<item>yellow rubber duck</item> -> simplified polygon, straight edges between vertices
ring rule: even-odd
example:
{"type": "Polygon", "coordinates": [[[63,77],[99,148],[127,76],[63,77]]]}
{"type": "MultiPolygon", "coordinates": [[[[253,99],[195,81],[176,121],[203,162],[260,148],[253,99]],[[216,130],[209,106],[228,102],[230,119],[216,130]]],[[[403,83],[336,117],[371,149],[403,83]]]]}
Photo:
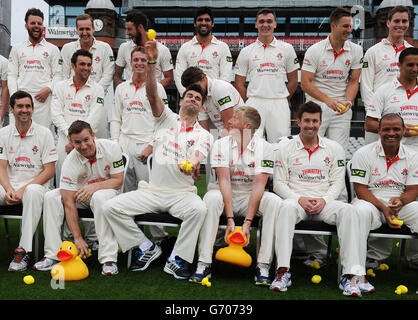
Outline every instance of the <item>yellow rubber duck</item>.
{"type": "Polygon", "coordinates": [[[56,280],[63,280],[67,281],[80,280],[87,278],[89,274],[88,268],[79,255],[75,244],[69,241],[64,241],[61,245],[57,255],[58,258],[61,262],[55,265],[54,266],[51,271],[51,276],[56,280]]]}
{"type": "Polygon", "coordinates": [[[242,227],[235,227],[234,233],[230,234],[227,239],[228,247],[222,248],[218,250],[215,256],[216,260],[222,261],[236,265],[245,267],[249,267],[252,263],[252,259],[250,255],[242,248],[247,243],[247,239],[242,233],[242,227]]]}
{"type": "Polygon", "coordinates": [[[384,264],[380,264],[378,268],[378,269],[382,271],[386,271],[389,270],[389,266],[387,264],[383,263],[384,264]]]}
{"type": "Polygon", "coordinates": [[[375,277],[376,275],[373,270],[372,268],[371,268],[367,270],[366,275],[368,276],[375,277]]]}
{"type": "Polygon", "coordinates": [[[406,294],[408,292],[408,288],[407,287],[403,285],[400,285],[396,288],[395,293],[399,295],[402,294],[406,294]]]}

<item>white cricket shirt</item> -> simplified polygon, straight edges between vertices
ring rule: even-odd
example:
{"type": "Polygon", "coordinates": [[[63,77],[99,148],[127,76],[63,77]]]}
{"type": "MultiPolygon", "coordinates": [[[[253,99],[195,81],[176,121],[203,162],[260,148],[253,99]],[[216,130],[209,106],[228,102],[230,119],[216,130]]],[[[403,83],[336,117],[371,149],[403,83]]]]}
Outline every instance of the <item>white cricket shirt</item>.
{"type": "Polygon", "coordinates": [[[283,199],[291,198],[297,200],[300,196],[313,197],[322,197],[327,203],[338,198],[345,185],[345,157],[343,148],[337,142],[320,136],[318,146],[313,150],[306,150],[301,140],[299,135],[293,137],[294,138],[276,145],[275,156],[275,169],[273,178],[274,186],[274,191],[283,199]]]}
{"type": "Polygon", "coordinates": [[[121,149],[117,142],[105,139],[95,139],[96,149],[96,159],[92,161],[84,157],[75,149],[70,152],[64,161],[62,168],[60,182],[60,189],[72,191],[77,191],[87,184],[99,182],[109,179],[111,175],[117,174],[124,171],[124,168],[121,149]]]}
{"type": "MultiPolygon", "coordinates": [[[[241,155],[237,141],[231,136],[227,136],[216,141],[213,146],[211,153],[211,168],[230,168],[230,173],[231,185],[233,194],[247,193],[251,193],[253,180],[255,175],[263,173],[271,175],[273,174],[274,166],[274,155],[272,146],[262,138],[255,134],[241,155]]],[[[218,184],[215,186],[219,188],[218,184]]]]}
{"type": "Polygon", "coordinates": [[[204,102],[203,109],[199,114],[199,121],[204,120],[210,119],[213,124],[220,130],[224,129],[224,124],[221,117],[221,112],[229,108],[236,108],[245,104],[239,93],[231,83],[224,80],[214,79],[207,77],[208,82],[207,87],[207,98],[204,102]]]}
{"type": "Polygon", "coordinates": [[[363,59],[361,76],[360,81],[360,88],[361,96],[366,108],[372,101],[373,95],[380,86],[391,81],[399,76],[399,70],[398,61],[400,53],[403,49],[412,46],[406,41],[404,41],[404,45],[398,48],[386,39],[382,39],[381,41],[367,50],[363,59]]]}
{"type": "Polygon", "coordinates": [[[175,74],[175,82],[180,95],[184,94],[185,89],[181,84],[181,77],[183,73],[188,67],[195,66],[201,68],[208,77],[225,80],[229,82],[232,81],[232,66],[233,62],[231,53],[228,45],[213,36],[210,44],[206,46],[199,43],[196,36],[189,41],[183,44],[180,48],[176,57],[175,74]]]}
{"type": "Polygon", "coordinates": [[[88,122],[91,126],[93,130],[99,138],[104,137],[107,129],[107,121],[103,121],[107,116],[107,111],[104,105],[104,91],[102,86],[89,79],[83,87],[77,89],[72,78],[55,83],[51,105],[51,113],[52,121],[59,131],[68,137],[68,129],[74,120],[82,120],[88,122]]]}
{"type": "MultiPolygon", "coordinates": [[[[120,134],[122,134],[141,143],[148,143],[152,141],[154,137],[155,123],[155,117],[153,116],[151,107],[147,98],[145,84],[138,89],[131,80],[122,83],[116,88],[115,95],[115,102],[112,108],[111,127],[111,139],[118,141],[120,134]]],[[[166,107],[168,107],[168,102],[166,93],[164,87],[159,83],[157,83],[158,94],[162,99],[166,107]]]]}
{"type": "Polygon", "coordinates": [[[155,138],[153,142],[153,153],[152,168],[150,176],[150,185],[161,190],[176,192],[182,192],[189,191],[196,192],[196,188],[192,177],[188,176],[181,172],[178,166],[183,160],[190,160],[196,151],[200,152],[203,156],[207,157],[213,141],[213,137],[207,130],[203,129],[197,121],[192,127],[185,127],[180,120],[179,116],[166,107],[160,118],[156,118],[155,134],[155,138]]]}
{"type": "Polygon", "coordinates": [[[36,93],[43,88],[48,87],[52,90],[52,83],[62,79],[62,61],[58,47],[42,39],[40,43],[33,45],[28,39],[12,48],[9,56],[8,71],[8,87],[11,95],[18,90],[22,90],[32,94],[36,93]]]}
{"type": "MultiPolygon", "coordinates": [[[[312,82],[320,91],[330,97],[335,98],[345,99],[348,78],[350,70],[360,69],[362,66],[363,49],[358,45],[350,41],[345,41],[344,45],[341,51],[337,53],[332,47],[328,37],[309,47],[305,54],[302,69],[315,74],[315,76],[312,82]]],[[[307,101],[312,101],[319,102],[307,94],[305,93],[307,101]]]]}
{"type": "MultiPolygon", "coordinates": [[[[94,39],[93,44],[89,51],[93,55],[92,64],[92,70],[90,78],[100,84],[106,92],[113,80],[114,68],[114,61],[115,61],[112,49],[108,43],[94,39]]],[[[61,52],[63,63],[63,74],[65,79],[73,78],[74,74],[71,64],[71,58],[74,52],[82,48],[79,40],[75,41],[69,42],[62,47],[61,52]]]]}
{"type": "Polygon", "coordinates": [[[380,140],[364,146],[355,152],[351,160],[351,175],[350,182],[366,185],[373,195],[387,204],[391,197],[398,197],[404,192],[407,185],[418,185],[418,153],[401,143],[398,154],[394,159],[387,159],[380,140]]]}
{"type": "Polygon", "coordinates": [[[286,86],[287,74],[299,69],[299,63],[293,46],[289,44],[274,38],[272,42],[266,46],[258,39],[254,42],[241,50],[237,59],[235,67],[235,74],[241,76],[245,77],[248,82],[247,97],[256,97],[273,99],[276,98],[287,98],[289,94],[286,86]]]}
{"type": "MultiPolygon", "coordinates": [[[[22,137],[14,125],[8,125],[0,130],[0,160],[8,160],[7,173],[12,186],[16,191],[31,181],[43,171],[43,164],[57,161],[58,157],[52,134],[50,130],[32,121],[31,127],[29,129],[26,136],[22,137]]],[[[43,185],[48,186],[49,182],[43,185]]]]}
{"type": "MultiPolygon", "coordinates": [[[[157,43],[158,54],[155,66],[157,83],[164,79],[163,71],[165,72],[173,69],[173,62],[170,50],[160,42],[156,41],[157,43]]],[[[132,50],[136,47],[136,44],[131,40],[121,44],[119,48],[116,61],[116,65],[120,67],[125,68],[125,77],[128,82],[132,78],[131,55],[132,50]]]]}
{"type": "MultiPolygon", "coordinates": [[[[366,110],[366,116],[379,119],[386,114],[391,113],[395,113],[402,117],[405,123],[418,126],[418,87],[417,85],[413,91],[406,90],[396,78],[390,82],[385,84],[379,88],[377,90],[373,97],[372,102],[366,110]]],[[[413,145],[418,146],[418,136],[412,137],[404,137],[403,142],[408,145],[413,145]]]]}

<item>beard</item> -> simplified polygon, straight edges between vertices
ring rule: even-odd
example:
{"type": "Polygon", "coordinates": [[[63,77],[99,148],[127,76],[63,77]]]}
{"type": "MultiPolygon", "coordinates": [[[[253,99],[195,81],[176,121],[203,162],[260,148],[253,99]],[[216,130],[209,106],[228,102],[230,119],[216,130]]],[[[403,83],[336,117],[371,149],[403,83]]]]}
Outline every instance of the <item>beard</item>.
{"type": "Polygon", "coordinates": [[[138,30],[135,35],[132,40],[133,40],[134,43],[138,46],[140,46],[141,45],[142,37],[140,32],[138,30]]]}
{"type": "Polygon", "coordinates": [[[199,112],[195,107],[188,105],[183,105],[181,109],[183,114],[186,116],[191,117],[197,117],[199,113],[199,112]]]}
{"type": "Polygon", "coordinates": [[[28,33],[29,37],[36,41],[40,40],[42,37],[42,29],[38,34],[37,36],[32,30],[28,30],[28,33]]]}
{"type": "Polygon", "coordinates": [[[203,37],[205,36],[209,36],[207,35],[211,34],[212,30],[211,26],[208,26],[206,31],[204,32],[201,31],[201,27],[200,29],[199,27],[195,28],[196,35],[197,33],[198,35],[203,37]]]}

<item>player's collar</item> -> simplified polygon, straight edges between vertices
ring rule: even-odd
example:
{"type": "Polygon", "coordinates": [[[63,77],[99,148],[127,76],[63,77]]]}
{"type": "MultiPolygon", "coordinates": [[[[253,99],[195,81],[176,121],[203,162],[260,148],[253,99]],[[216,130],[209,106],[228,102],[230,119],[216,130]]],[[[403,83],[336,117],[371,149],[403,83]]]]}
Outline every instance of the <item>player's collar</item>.
{"type": "Polygon", "coordinates": [[[13,130],[12,134],[15,136],[20,136],[23,138],[30,136],[33,136],[34,128],[34,122],[32,118],[32,122],[31,125],[26,134],[24,137],[22,137],[17,129],[15,125],[13,125],[13,130]]]}
{"type": "MultiPolygon", "coordinates": [[[[210,43],[213,44],[211,43],[215,44],[218,44],[219,40],[212,34],[212,37],[210,43]]],[[[194,36],[191,41],[194,43],[192,44],[200,44],[199,39],[198,41],[197,36],[194,36]]]]}
{"type": "MultiPolygon", "coordinates": [[[[35,46],[38,45],[45,46],[46,41],[45,38],[41,38],[43,39],[39,42],[35,44],[35,46]]],[[[29,46],[34,46],[34,45],[28,38],[26,41],[26,46],[31,47],[29,46]]]]}
{"type": "MultiPolygon", "coordinates": [[[[334,51],[334,49],[331,44],[330,40],[330,36],[329,35],[326,39],[327,43],[326,48],[326,50],[329,50],[334,51]]],[[[342,49],[340,50],[349,51],[350,49],[349,41],[351,40],[346,40],[343,45],[342,49]]]]}
{"type": "MultiPolygon", "coordinates": [[[[261,139],[255,132],[252,138],[244,150],[242,150],[243,152],[248,149],[249,151],[254,152],[256,148],[256,145],[260,142],[257,142],[261,139]]],[[[234,139],[232,135],[230,135],[231,143],[232,148],[237,148],[239,147],[238,142],[234,139]]]]}
{"type": "Polygon", "coordinates": [[[273,35],[273,40],[267,45],[266,45],[261,41],[260,41],[258,37],[256,41],[256,42],[259,46],[260,47],[264,47],[273,46],[273,47],[277,46],[278,42],[278,40],[273,35]]]}
{"type": "MultiPolygon", "coordinates": [[[[382,145],[381,142],[380,137],[378,141],[376,141],[376,151],[377,155],[382,157],[386,158],[386,156],[382,145]]],[[[403,143],[401,141],[400,144],[398,153],[399,159],[405,159],[406,157],[406,156],[403,143]]]]}
{"type": "MultiPolygon", "coordinates": [[[[96,49],[97,48],[97,44],[96,39],[93,35],[93,42],[91,47],[90,50],[92,49],[96,49]]],[[[78,47],[81,48],[81,43],[80,39],[77,40],[78,44],[78,47]]]]}
{"type": "MultiPolygon", "coordinates": [[[[306,148],[301,140],[299,133],[298,135],[294,136],[294,138],[296,142],[297,149],[301,150],[306,148]]],[[[326,143],[325,145],[324,141],[323,137],[322,137],[318,135],[318,146],[322,148],[326,148],[326,143]]]]}

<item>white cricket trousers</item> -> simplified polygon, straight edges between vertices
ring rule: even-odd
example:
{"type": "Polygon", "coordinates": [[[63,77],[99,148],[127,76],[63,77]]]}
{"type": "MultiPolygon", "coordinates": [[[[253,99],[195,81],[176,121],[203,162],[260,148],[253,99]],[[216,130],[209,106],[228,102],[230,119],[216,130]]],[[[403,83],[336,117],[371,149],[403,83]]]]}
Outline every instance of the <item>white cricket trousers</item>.
{"type": "MultiPolygon", "coordinates": [[[[138,155],[142,152],[144,148],[148,146],[148,143],[140,143],[122,134],[121,134],[119,138],[119,143],[122,148],[123,152],[127,153],[129,160],[129,164],[125,176],[123,192],[125,193],[131,191],[137,190],[137,184],[142,180],[149,182],[149,174],[147,165],[142,163],[138,158],[138,155]]],[[[162,226],[149,226],[149,230],[151,234],[154,239],[161,239],[169,235],[162,226]]]]}
{"type": "MultiPolygon", "coordinates": [[[[361,247],[362,261],[363,267],[366,260],[367,244],[367,240],[370,230],[374,230],[380,227],[382,223],[386,223],[383,213],[378,210],[374,205],[364,200],[354,199],[353,204],[357,211],[360,218],[360,225],[362,238],[360,243],[361,247]]],[[[410,203],[402,207],[402,208],[399,212],[399,219],[404,221],[404,224],[414,232],[418,232],[418,201],[414,201],[410,203]]]]}
{"type": "MultiPolygon", "coordinates": [[[[42,215],[42,210],[44,198],[44,194],[49,190],[42,185],[36,184],[31,184],[26,187],[22,200],[22,211],[21,234],[20,238],[19,247],[21,247],[27,252],[32,252],[32,241],[42,215]]],[[[6,205],[4,198],[6,193],[3,187],[0,185],[0,205],[6,205]]]]}
{"type": "Polygon", "coordinates": [[[260,130],[265,130],[267,137],[267,141],[271,143],[276,143],[279,138],[285,136],[289,136],[291,132],[291,119],[289,103],[286,98],[268,99],[257,97],[249,97],[245,104],[245,105],[253,107],[258,110],[261,118],[260,130]]]}
{"type": "MultiPolygon", "coordinates": [[[[176,242],[173,249],[173,253],[192,264],[200,230],[207,212],[206,205],[198,195],[192,192],[163,192],[141,186],[141,183],[138,190],[121,194],[105,203],[103,209],[103,213],[110,228],[114,234],[107,234],[108,237],[114,237],[115,240],[109,238],[108,242],[114,242],[116,240],[123,252],[139,245],[147,239],[145,235],[134,221],[134,216],[149,213],[167,212],[173,216],[183,221],[179,230],[176,242]]],[[[116,261],[117,255],[117,250],[109,255],[109,261],[116,261]]]]}
{"type": "Polygon", "coordinates": [[[298,200],[290,199],[285,199],[282,204],[276,225],[276,236],[275,240],[276,252],[278,249],[277,262],[277,267],[283,267],[290,268],[290,262],[295,225],[303,220],[319,220],[331,225],[336,225],[340,249],[339,251],[343,274],[365,275],[365,270],[361,268],[360,256],[364,255],[359,253],[359,243],[360,235],[358,215],[351,205],[335,200],[326,204],[321,212],[317,215],[309,216],[299,204],[298,200]]]}
{"type": "MultiPolygon", "coordinates": [[[[198,249],[199,257],[199,261],[206,263],[212,263],[213,248],[215,243],[219,223],[219,219],[224,210],[224,206],[222,194],[219,190],[214,189],[207,192],[203,199],[207,207],[207,214],[200,233],[198,249]]],[[[280,197],[270,192],[264,192],[258,208],[257,215],[263,217],[262,224],[261,243],[257,259],[257,263],[270,264],[273,258],[274,246],[273,248],[276,218],[279,212],[280,206],[282,201],[280,197]]],[[[234,215],[241,216],[246,216],[250,194],[234,195],[232,201],[234,215]]]]}
{"type": "MultiPolygon", "coordinates": [[[[61,194],[59,189],[55,189],[46,193],[44,199],[43,217],[44,223],[43,227],[45,240],[44,248],[45,256],[51,259],[58,260],[56,255],[62,242],[61,232],[65,216],[64,206],[63,206],[61,194]]],[[[103,204],[109,199],[115,197],[119,192],[118,190],[110,189],[103,189],[95,192],[91,198],[90,201],[82,204],[77,204],[77,208],[90,208],[94,215],[94,223],[99,243],[98,257],[100,262],[101,260],[102,251],[101,246],[102,246],[101,239],[106,239],[105,234],[106,232],[110,233],[110,230],[106,230],[107,224],[104,223],[102,212],[103,204]]],[[[118,248],[116,246],[116,253],[118,248]]]]}
{"type": "Polygon", "coordinates": [[[345,150],[347,150],[349,143],[350,132],[352,113],[352,109],[341,115],[337,115],[337,113],[327,106],[325,103],[314,101],[321,106],[322,112],[322,123],[319,129],[319,135],[324,136],[339,143],[343,148],[345,150]]]}
{"type": "Polygon", "coordinates": [[[64,161],[67,156],[67,154],[65,151],[65,147],[69,142],[69,141],[66,135],[59,131],[57,135],[58,135],[57,146],[57,151],[58,159],[56,163],[55,175],[56,187],[57,188],[59,188],[60,183],[61,171],[62,166],[64,161]]]}
{"type": "Polygon", "coordinates": [[[127,154],[129,158],[129,165],[125,175],[124,188],[123,192],[127,192],[132,191],[137,189],[137,183],[141,180],[149,181],[149,175],[147,165],[142,163],[138,158],[138,156],[147,145],[148,147],[148,143],[138,143],[137,141],[125,136],[126,135],[121,134],[119,138],[119,143],[122,148],[123,152],[127,154]]]}

